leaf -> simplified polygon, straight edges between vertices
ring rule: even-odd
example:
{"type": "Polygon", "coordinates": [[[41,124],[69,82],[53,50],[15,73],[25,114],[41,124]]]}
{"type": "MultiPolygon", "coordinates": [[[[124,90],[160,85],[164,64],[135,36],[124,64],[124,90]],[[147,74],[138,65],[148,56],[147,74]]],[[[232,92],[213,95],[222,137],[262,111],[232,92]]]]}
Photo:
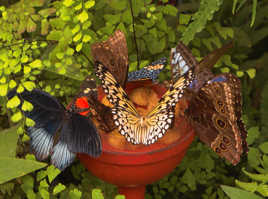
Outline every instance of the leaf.
{"type": "Polygon", "coordinates": [[[8,129],[2,130],[0,133],[0,157],[15,157],[16,153],[17,142],[18,140],[18,135],[16,132],[18,128],[18,126],[14,126],[8,129]]]}
{"type": "Polygon", "coordinates": [[[33,192],[34,180],[32,176],[24,176],[22,179],[21,189],[26,193],[28,199],[34,199],[36,198],[36,194],[33,192]]]}
{"type": "Polygon", "coordinates": [[[115,199],[125,199],[125,196],[123,195],[116,195],[115,199]]]}
{"type": "Polygon", "coordinates": [[[164,6],[163,9],[163,13],[165,13],[167,15],[176,16],[178,12],[178,9],[177,8],[173,6],[168,4],[169,5],[164,6]]]}
{"type": "Polygon", "coordinates": [[[92,192],[92,199],[104,199],[103,195],[100,189],[93,189],[92,192]]]}
{"type": "Polygon", "coordinates": [[[236,71],[236,75],[239,77],[242,77],[244,74],[244,72],[242,71],[236,71]]]}
{"type": "Polygon", "coordinates": [[[51,197],[49,197],[49,192],[45,189],[39,189],[39,192],[41,196],[43,199],[47,199],[51,197]]]}
{"type": "Polygon", "coordinates": [[[26,75],[30,73],[31,71],[31,67],[30,67],[26,65],[25,65],[23,69],[24,71],[25,76],[26,75]]]}
{"type": "Polygon", "coordinates": [[[69,7],[75,2],[72,0],[64,0],[63,3],[63,5],[67,6],[65,7],[69,7]]]}
{"type": "Polygon", "coordinates": [[[43,170],[40,170],[37,174],[36,180],[39,182],[41,180],[47,176],[47,172],[43,170]]]}
{"type": "Polygon", "coordinates": [[[195,177],[191,171],[190,169],[186,169],[186,170],[182,178],[182,181],[186,184],[192,189],[190,190],[195,190],[196,186],[196,182],[195,177]]]}
{"type": "Polygon", "coordinates": [[[55,195],[61,192],[66,189],[66,186],[60,183],[55,186],[57,187],[54,187],[53,191],[53,195],[55,195]]]}
{"type": "Polygon", "coordinates": [[[48,32],[49,26],[49,22],[45,19],[44,18],[41,22],[41,35],[46,35],[48,32]]]}
{"type": "Polygon", "coordinates": [[[83,43],[79,43],[76,47],[76,51],[78,52],[82,49],[83,45],[83,43]]]}
{"type": "Polygon", "coordinates": [[[262,152],[266,154],[268,153],[268,142],[265,142],[261,144],[260,143],[259,147],[262,152]]]}
{"type": "Polygon", "coordinates": [[[0,157],[0,174],[1,172],[0,179],[0,184],[4,183],[15,178],[17,178],[25,175],[34,171],[42,168],[46,166],[47,166],[47,164],[35,161],[15,158],[0,157]]]}
{"type": "Polygon", "coordinates": [[[82,23],[83,23],[88,20],[88,14],[84,9],[81,14],[78,15],[78,20],[82,23]]]}
{"type": "Polygon", "coordinates": [[[89,35],[84,35],[82,40],[84,44],[85,43],[86,43],[90,41],[91,40],[91,36],[89,35]]]}
{"type": "Polygon", "coordinates": [[[266,197],[268,196],[268,185],[266,184],[260,184],[257,189],[257,193],[258,192],[262,195],[266,197]]]}
{"type": "Polygon", "coordinates": [[[262,127],[261,131],[264,135],[265,134],[268,132],[268,83],[266,83],[263,89],[262,94],[261,105],[260,109],[261,113],[261,121],[262,127]]]}
{"type": "Polygon", "coordinates": [[[47,40],[53,40],[58,41],[62,38],[63,34],[63,32],[61,31],[56,30],[52,30],[52,32],[51,30],[47,37],[47,40]]]}
{"type": "MultiPolygon", "coordinates": [[[[15,88],[17,84],[15,80],[14,82],[13,78],[12,80],[10,80],[9,84],[9,88],[13,89],[14,88],[15,88]]],[[[1,89],[0,88],[0,90],[1,90],[1,89]]]]}
{"type": "Polygon", "coordinates": [[[179,18],[179,23],[182,24],[187,25],[190,21],[191,17],[192,16],[188,14],[184,14],[180,13],[179,18]]]}
{"type": "Polygon", "coordinates": [[[236,7],[238,0],[233,0],[232,14],[234,15],[235,13],[236,7]]]}
{"type": "Polygon", "coordinates": [[[128,1],[127,3],[127,1],[117,0],[112,0],[108,1],[109,4],[113,9],[118,10],[120,11],[125,9],[127,6],[128,1]]]}
{"type": "Polygon", "coordinates": [[[251,22],[250,26],[251,28],[254,24],[256,16],[257,4],[257,0],[253,0],[252,13],[251,22]]]}
{"type": "Polygon", "coordinates": [[[69,194],[70,198],[73,199],[80,199],[82,194],[81,191],[80,191],[76,188],[72,190],[69,192],[69,194]]]}
{"type": "Polygon", "coordinates": [[[21,102],[19,98],[17,97],[19,96],[15,96],[11,98],[7,103],[7,108],[14,108],[19,106],[21,102]]]}
{"type": "Polygon", "coordinates": [[[193,16],[194,21],[191,23],[190,24],[183,33],[182,35],[182,39],[181,39],[186,45],[191,41],[193,40],[195,34],[203,30],[204,29],[207,22],[208,21],[212,19],[215,12],[219,9],[222,2],[221,0],[213,0],[215,1],[207,0],[201,0],[200,3],[199,10],[193,16]]]}
{"type": "Polygon", "coordinates": [[[86,9],[88,9],[94,6],[95,4],[95,0],[90,0],[86,2],[84,6],[85,6],[86,9]]]}
{"type": "Polygon", "coordinates": [[[23,103],[22,107],[20,108],[24,111],[31,111],[33,109],[33,105],[29,102],[24,100],[23,103]]]}
{"type": "Polygon", "coordinates": [[[40,59],[37,59],[35,60],[29,64],[31,66],[29,67],[36,68],[41,68],[42,67],[42,63],[40,59]]]}
{"type": "Polygon", "coordinates": [[[27,82],[23,82],[23,86],[29,91],[32,91],[35,87],[35,83],[31,81],[25,81],[27,82]]]}
{"type": "Polygon", "coordinates": [[[242,199],[240,198],[247,199],[263,199],[263,198],[253,193],[236,188],[224,185],[221,185],[221,187],[226,194],[231,198],[229,199],[242,199]]]}
{"type": "Polygon", "coordinates": [[[76,42],[80,40],[82,36],[82,33],[80,31],[73,39],[74,42],[76,42]]]}
{"type": "Polygon", "coordinates": [[[235,180],[236,185],[243,189],[247,191],[254,192],[255,192],[258,186],[257,182],[248,182],[250,183],[246,182],[242,182],[238,180],[235,180]]]}
{"type": "Polygon", "coordinates": [[[2,97],[7,95],[8,89],[8,84],[0,84],[0,96],[2,96],[2,97]]]}
{"type": "Polygon", "coordinates": [[[47,173],[49,181],[50,184],[61,172],[60,170],[52,165],[47,168],[47,173]]]}
{"type": "Polygon", "coordinates": [[[248,131],[247,137],[246,141],[247,139],[247,144],[250,145],[260,136],[259,127],[257,126],[253,127],[251,127],[248,131]]]}
{"type": "Polygon", "coordinates": [[[256,69],[254,68],[250,68],[252,69],[249,69],[246,71],[250,78],[253,79],[255,77],[256,73],[256,69]]]}
{"type": "Polygon", "coordinates": [[[256,174],[250,173],[245,170],[245,168],[243,168],[242,171],[248,176],[252,179],[258,181],[260,181],[264,183],[268,182],[268,174],[256,174]]]}
{"type": "Polygon", "coordinates": [[[11,121],[15,122],[15,123],[21,120],[22,118],[22,113],[19,111],[17,112],[11,116],[11,121]]]}
{"type": "Polygon", "coordinates": [[[249,165],[251,165],[253,167],[257,167],[260,163],[260,154],[259,150],[255,148],[249,147],[248,157],[248,161],[249,165]]]}
{"type": "Polygon", "coordinates": [[[29,17],[27,23],[27,27],[26,28],[27,32],[34,32],[36,29],[36,25],[33,20],[29,17]]]}

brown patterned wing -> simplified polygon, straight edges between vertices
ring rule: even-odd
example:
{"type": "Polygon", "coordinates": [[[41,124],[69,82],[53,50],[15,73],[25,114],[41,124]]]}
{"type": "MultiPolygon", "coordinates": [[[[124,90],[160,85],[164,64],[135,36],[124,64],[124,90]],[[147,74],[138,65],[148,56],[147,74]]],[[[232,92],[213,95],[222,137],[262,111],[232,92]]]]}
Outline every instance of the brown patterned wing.
{"type": "Polygon", "coordinates": [[[201,88],[195,97],[190,101],[189,108],[186,113],[187,118],[188,118],[200,139],[202,141],[209,146],[220,156],[226,159],[235,165],[240,161],[240,157],[244,151],[247,151],[246,136],[247,132],[241,119],[241,112],[242,108],[241,101],[240,80],[235,76],[231,74],[224,74],[215,77],[206,83],[204,87],[201,88]]]}
{"type": "Polygon", "coordinates": [[[220,48],[216,49],[211,52],[199,62],[199,69],[200,71],[206,69],[211,70],[220,58],[231,48],[233,48],[234,45],[233,42],[231,42],[226,44],[220,48]]]}
{"type": "Polygon", "coordinates": [[[118,30],[113,34],[115,35],[110,36],[109,39],[103,42],[93,44],[91,47],[92,56],[93,56],[95,62],[98,61],[104,64],[109,70],[116,79],[119,84],[124,88],[125,84],[127,80],[128,70],[129,65],[128,64],[128,52],[126,40],[125,36],[123,32],[119,30],[118,30]]]}

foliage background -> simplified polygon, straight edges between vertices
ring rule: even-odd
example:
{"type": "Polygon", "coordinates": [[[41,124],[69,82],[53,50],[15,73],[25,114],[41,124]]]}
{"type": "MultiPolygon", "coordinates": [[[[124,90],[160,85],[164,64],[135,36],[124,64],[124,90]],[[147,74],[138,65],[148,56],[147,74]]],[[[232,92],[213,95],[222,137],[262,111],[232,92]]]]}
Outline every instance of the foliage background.
{"type": "MultiPolygon", "coordinates": [[[[23,125],[31,125],[31,121],[23,118],[21,112],[16,109],[20,102],[17,98],[7,101],[6,95],[9,90],[17,86],[19,91],[25,89],[30,90],[36,87],[50,93],[55,96],[66,105],[76,93],[83,78],[87,75],[92,73],[93,65],[90,49],[92,43],[105,39],[117,29],[121,29],[126,35],[129,53],[130,71],[135,70],[137,65],[137,56],[140,60],[140,67],[163,56],[169,57],[170,49],[175,46],[179,40],[184,41],[191,49],[196,58],[200,60],[210,52],[231,40],[235,41],[235,47],[217,63],[213,69],[215,73],[226,72],[235,73],[241,80],[243,87],[243,118],[248,130],[248,142],[250,149],[239,165],[235,167],[221,159],[213,152],[197,140],[191,146],[182,163],[169,175],[163,179],[147,187],[146,199],[153,198],[157,199],[166,198],[201,198],[205,199],[222,198],[263,198],[268,196],[268,144],[267,140],[268,126],[268,70],[266,66],[268,59],[267,47],[268,37],[268,3],[264,0],[254,1],[238,0],[229,1],[217,0],[195,0],[167,1],[137,0],[133,1],[133,11],[139,54],[137,55],[133,38],[133,23],[130,9],[129,0],[46,0],[13,0],[0,2],[0,101],[1,107],[0,126],[1,130],[0,135],[0,198],[103,198],[102,194],[93,188],[100,188],[105,198],[113,198],[116,194],[115,187],[105,183],[93,176],[83,168],[78,161],[61,173],[52,166],[42,163],[36,162],[34,156],[29,154],[28,138],[23,129],[23,125]],[[19,126],[14,126],[15,122],[20,122],[19,126]]],[[[169,67],[160,76],[160,81],[170,78],[169,67]]],[[[25,110],[32,109],[31,105],[23,104],[25,110]]]]}

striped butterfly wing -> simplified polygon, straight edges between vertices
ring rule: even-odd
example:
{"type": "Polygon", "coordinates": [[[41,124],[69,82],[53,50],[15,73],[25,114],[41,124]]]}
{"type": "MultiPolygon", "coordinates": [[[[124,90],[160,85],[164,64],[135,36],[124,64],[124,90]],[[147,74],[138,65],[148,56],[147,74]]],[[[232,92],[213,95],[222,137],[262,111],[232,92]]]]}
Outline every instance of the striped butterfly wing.
{"type": "Polygon", "coordinates": [[[137,71],[130,72],[128,75],[128,81],[146,80],[149,79],[153,80],[155,82],[157,79],[159,74],[165,67],[167,63],[167,59],[166,58],[162,58],[158,60],[157,60],[137,71]]]}
{"type": "Polygon", "coordinates": [[[146,116],[141,116],[137,111],[135,107],[128,97],[123,88],[119,85],[115,79],[105,66],[98,62],[96,62],[96,66],[97,70],[96,74],[102,82],[102,86],[107,96],[107,98],[114,106],[112,112],[114,115],[114,120],[119,129],[119,132],[126,137],[127,141],[128,141],[134,144],[140,144],[140,143],[148,145],[154,143],[158,138],[162,137],[167,130],[171,125],[174,118],[174,108],[178,100],[182,97],[183,93],[183,89],[189,85],[193,78],[193,74],[191,70],[172,85],[171,85],[169,89],[163,96],[160,100],[157,106],[146,116]]]}

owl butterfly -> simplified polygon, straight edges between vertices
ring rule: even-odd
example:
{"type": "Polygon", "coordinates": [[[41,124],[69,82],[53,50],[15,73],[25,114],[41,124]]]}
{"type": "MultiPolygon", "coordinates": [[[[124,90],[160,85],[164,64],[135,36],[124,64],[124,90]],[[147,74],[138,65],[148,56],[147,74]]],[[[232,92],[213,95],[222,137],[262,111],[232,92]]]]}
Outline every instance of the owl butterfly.
{"type": "Polygon", "coordinates": [[[124,87],[127,80],[128,70],[129,65],[128,64],[128,52],[126,40],[125,36],[123,32],[119,30],[115,31],[114,35],[109,37],[107,41],[96,43],[91,46],[91,50],[94,61],[98,61],[104,64],[114,76],[118,83],[123,87],[124,87]]]}
{"type": "Polygon", "coordinates": [[[174,108],[179,99],[183,96],[184,88],[188,86],[191,82],[193,78],[193,75],[191,70],[186,74],[177,80],[168,90],[162,97],[156,107],[145,116],[141,116],[137,111],[134,105],[129,99],[127,95],[123,89],[113,76],[103,64],[99,62],[96,62],[96,74],[101,81],[103,89],[110,103],[114,105],[112,109],[113,117],[115,124],[118,128],[120,133],[125,136],[128,142],[135,144],[139,144],[141,143],[147,145],[154,143],[157,139],[162,137],[172,124],[174,117],[174,108]]]}
{"type": "Polygon", "coordinates": [[[80,87],[80,91],[78,95],[76,96],[71,104],[71,110],[78,112],[82,115],[93,117],[94,117],[98,120],[100,125],[99,128],[100,128],[106,132],[109,132],[116,128],[113,121],[113,117],[111,111],[111,109],[103,104],[98,100],[98,93],[96,84],[95,79],[89,76],[83,81],[83,82],[80,87]]]}
{"type": "Polygon", "coordinates": [[[215,77],[205,83],[205,84],[190,101],[188,110],[186,111],[186,115],[190,120],[197,134],[202,141],[209,146],[220,156],[225,158],[234,165],[238,164],[243,151],[247,152],[247,146],[246,139],[247,133],[241,118],[241,114],[242,108],[241,101],[240,80],[232,74],[225,73],[215,77]]]}
{"type": "MultiPolygon", "coordinates": [[[[189,107],[185,114],[186,118],[190,121],[196,133],[202,141],[213,149],[219,156],[224,158],[235,165],[240,161],[240,157],[244,151],[247,151],[246,135],[247,135],[244,125],[241,119],[241,114],[242,108],[241,101],[240,80],[234,75],[226,73],[215,77],[208,69],[204,68],[201,70],[198,65],[197,69],[196,78],[192,83],[187,91],[188,99],[189,97],[189,107]]],[[[187,47],[180,43],[171,53],[173,53],[171,57],[173,61],[171,65],[178,66],[178,77],[182,74],[187,71],[188,68],[193,68],[197,62],[187,47]],[[182,65],[180,60],[185,60],[182,65]],[[176,57],[181,57],[176,61],[176,57]]],[[[175,74],[177,72],[174,66],[172,69],[175,74]]]]}
{"type": "Polygon", "coordinates": [[[94,124],[90,119],[75,112],[66,110],[63,105],[58,102],[56,98],[47,93],[40,90],[35,89],[31,91],[25,91],[21,93],[16,93],[15,89],[8,93],[8,98],[10,99],[16,96],[22,101],[19,108],[25,116],[31,119],[35,122],[35,126],[27,127],[26,130],[31,139],[30,143],[37,159],[42,160],[46,159],[50,156],[51,163],[58,168],[62,170],[69,166],[75,158],[77,153],[85,153],[93,157],[98,157],[101,153],[102,149],[101,140],[94,124]],[[24,101],[28,101],[33,105],[33,109],[30,111],[24,111],[22,108],[24,101]]]}
{"type": "Polygon", "coordinates": [[[150,64],[137,71],[130,72],[128,75],[128,81],[133,81],[142,80],[151,79],[154,83],[157,79],[159,74],[165,67],[167,63],[167,59],[166,58],[162,58],[156,61],[150,64]]]}

